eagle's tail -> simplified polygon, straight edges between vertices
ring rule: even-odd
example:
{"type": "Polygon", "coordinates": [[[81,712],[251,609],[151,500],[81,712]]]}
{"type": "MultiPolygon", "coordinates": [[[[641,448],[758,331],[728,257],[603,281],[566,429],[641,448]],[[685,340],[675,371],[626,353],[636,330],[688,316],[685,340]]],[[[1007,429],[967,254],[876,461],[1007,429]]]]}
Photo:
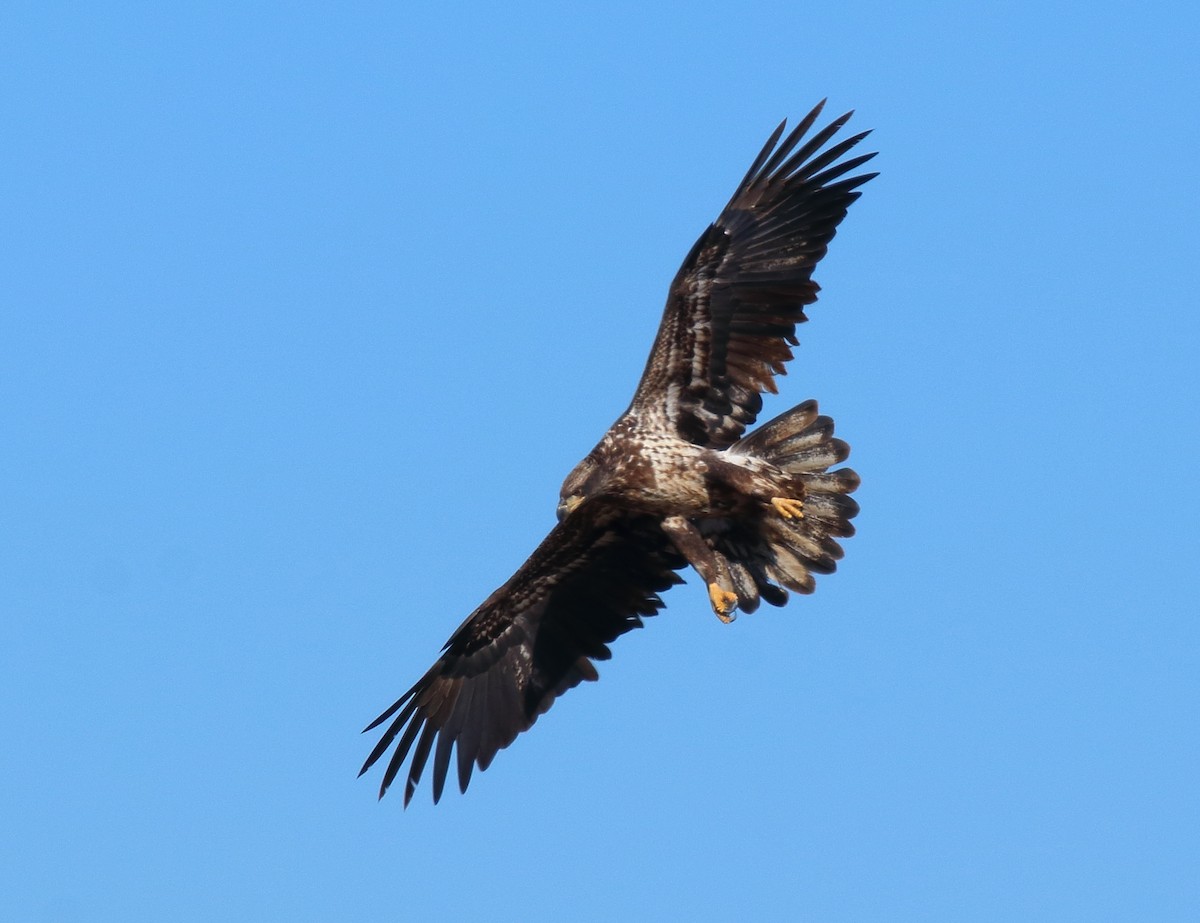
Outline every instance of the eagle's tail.
{"type": "Polygon", "coordinates": [[[849,457],[849,445],[833,436],[833,419],[819,414],[816,401],[807,401],[759,428],[738,442],[731,450],[766,460],[804,486],[803,518],[786,518],[768,513],[751,523],[727,523],[725,528],[714,528],[707,538],[715,550],[727,559],[741,609],[752,613],[762,599],[773,605],[783,605],[787,598],[787,589],[810,594],[815,588],[814,574],[832,573],[844,552],[836,539],[854,535],[852,520],[860,506],[849,496],[860,484],[858,475],[850,468],[828,469],[849,457]]]}

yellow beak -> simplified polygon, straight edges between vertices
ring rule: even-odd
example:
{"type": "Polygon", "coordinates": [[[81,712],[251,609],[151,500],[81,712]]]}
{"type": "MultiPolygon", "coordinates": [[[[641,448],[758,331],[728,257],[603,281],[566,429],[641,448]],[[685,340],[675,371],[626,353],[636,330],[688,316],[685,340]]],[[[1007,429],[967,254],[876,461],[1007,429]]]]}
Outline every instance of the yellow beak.
{"type": "Polygon", "coordinates": [[[583,496],[576,494],[561,499],[557,509],[557,518],[560,523],[583,502],[583,496]]]}

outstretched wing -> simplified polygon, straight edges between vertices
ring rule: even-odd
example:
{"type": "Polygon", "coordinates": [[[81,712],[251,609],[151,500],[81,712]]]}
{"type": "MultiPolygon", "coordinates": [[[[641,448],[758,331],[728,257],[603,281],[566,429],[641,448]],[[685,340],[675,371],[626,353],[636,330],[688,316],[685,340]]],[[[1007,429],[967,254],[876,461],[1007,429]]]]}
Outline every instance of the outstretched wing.
{"type": "Polygon", "coordinates": [[[399,739],[379,786],[381,798],[411,755],[404,800],[407,807],[432,752],[433,756],[433,801],[440,800],[455,744],[459,787],[465,793],[474,765],[482,770],[565,691],[598,675],[591,661],[610,658],[608,644],[623,633],[642,625],[642,617],[656,614],[663,604],[657,594],[682,580],[675,572],[685,564],[654,519],[630,516],[600,501],[589,501],[557,525],[517,573],[482,604],[449,639],[440,658],[419,681],[365,730],[391,722],[359,772],[366,772],[399,739]]]}
{"type": "Polygon", "coordinates": [[[823,108],[823,101],[780,143],[786,122],[773,133],[718,219],[700,236],[674,279],[654,346],[630,410],[694,443],[719,448],[732,444],[755,419],[762,405],[761,391],[775,391],[774,375],[783,374],[795,340],[795,325],[806,320],[803,307],[815,301],[819,287],[810,277],[850,205],[861,194],[855,190],[877,173],[840,178],[873,157],[874,153],[839,160],[869,133],[860,133],[821,150],[850,117],[848,112],[805,141],[805,136],[823,108]]]}

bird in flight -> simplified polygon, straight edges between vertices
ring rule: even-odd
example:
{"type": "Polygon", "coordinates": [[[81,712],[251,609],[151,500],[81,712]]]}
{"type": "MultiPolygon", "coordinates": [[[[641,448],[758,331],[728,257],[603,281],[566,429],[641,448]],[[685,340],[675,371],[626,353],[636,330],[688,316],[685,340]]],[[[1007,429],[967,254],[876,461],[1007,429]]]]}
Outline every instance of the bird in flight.
{"type": "Polygon", "coordinates": [[[699,236],[671,284],[660,328],[630,405],[566,479],[558,503],[558,522],[524,565],[461,623],[430,670],[365,729],[386,728],[359,772],[364,774],[394,746],[379,788],[381,798],[408,761],[404,803],[407,807],[432,755],[432,797],[439,801],[453,760],[460,790],[465,792],[475,766],[482,770],[566,690],[599,676],[593,662],[610,658],[609,643],[661,609],[660,593],[683,580],[677,572],[689,565],[704,581],[715,616],[729,623],[737,611],[753,612],[762,601],[781,607],[791,591],[807,594],[815,588],[814,574],[830,574],[843,553],[837,539],[852,535],[859,478],[850,468],[830,469],[848,458],[848,445],[833,436],[833,423],[809,400],[748,433],[797,344],[795,329],[820,289],[811,276],[861,186],[877,173],[850,174],[875,154],[846,156],[869,132],[832,142],[850,112],[808,136],[823,107],[820,103],[784,137],[786,122],[773,132],[718,218],[699,236]]]}

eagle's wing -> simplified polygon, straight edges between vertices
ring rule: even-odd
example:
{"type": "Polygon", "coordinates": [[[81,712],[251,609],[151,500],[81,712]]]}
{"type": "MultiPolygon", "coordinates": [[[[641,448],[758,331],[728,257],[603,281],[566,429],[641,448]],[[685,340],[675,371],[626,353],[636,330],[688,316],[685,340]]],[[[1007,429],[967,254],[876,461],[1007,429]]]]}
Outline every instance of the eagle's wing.
{"type": "Polygon", "coordinates": [[[609,641],[642,624],[642,617],[656,614],[662,604],[657,594],[682,580],[674,571],[686,565],[654,519],[628,515],[598,499],[584,504],[554,528],[526,563],[463,623],[446,644],[442,656],[418,682],[365,730],[370,730],[392,719],[359,773],[365,772],[400,738],[385,771],[380,790],[381,798],[412,753],[403,803],[407,806],[432,752],[433,758],[433,798],[436,803],[442,794],[453,748],[457,744],[457,772],[460,789],[465,792],[475,764],[482,770],[566,690],[599,677],[591,661],[610,658],[609,641]]]}
{"type": "Polygon", "coordinates": [[[803,307],[815,301],[819,287],[810,277],[851,203],[861,194],[854,190],[877,173],[840,178],[875,155],[867,154],[839,161],[867,132],[857,134],[821,150],[852,114],[847,113],[810,138],[804,138],[822,109],[822,102],[780,143],[786,122],[778,126],[717,220],[702,234],[686,258],[672,284],[660,328],[630,410],[694,443],[722,449],[733,443],[754,420],[762,405],[761,391],[775,391],[774,378],[791,358],[796,324],[806,320],[803,307]]]}

